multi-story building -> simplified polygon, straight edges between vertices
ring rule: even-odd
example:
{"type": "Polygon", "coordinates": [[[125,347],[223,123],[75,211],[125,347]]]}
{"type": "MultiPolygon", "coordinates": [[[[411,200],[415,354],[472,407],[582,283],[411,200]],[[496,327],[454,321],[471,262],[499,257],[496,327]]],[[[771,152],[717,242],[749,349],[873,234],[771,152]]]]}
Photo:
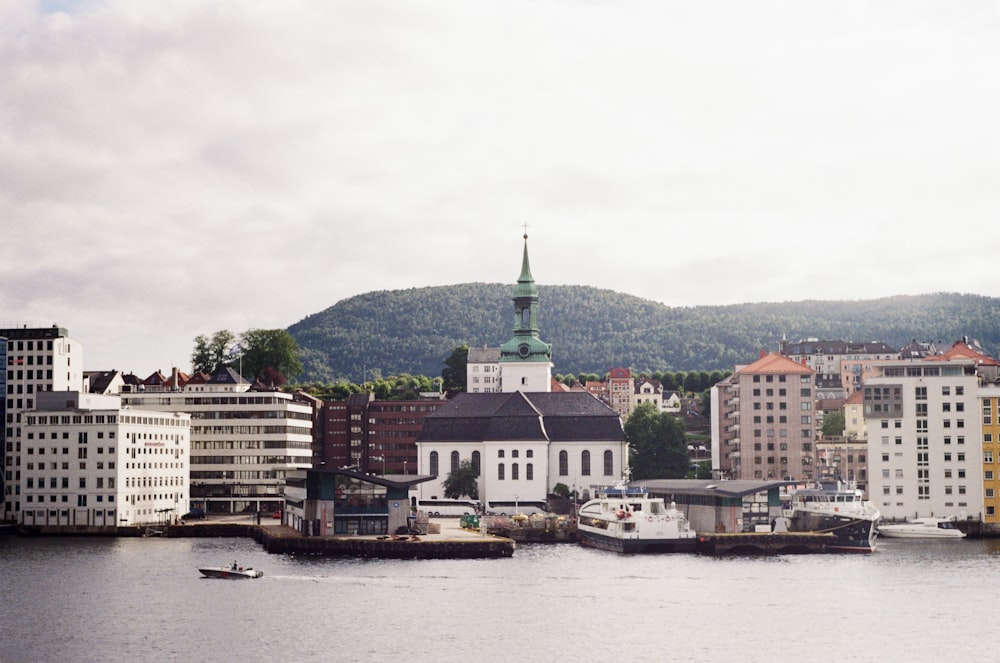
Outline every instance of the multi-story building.
{"type": "Polygon", "coordinates": [[[372,393],[350,395],[347,400],[324,403],[323,410],[324,429],[322,463],[327,469],[353,468],[367,474],[396,475],[417,473],[417,450],[415,441],[423,425],[424,418],[437,409],[445,402],[442,394],[416,400],[392,401],[377,401],[372,393]]]}
{"type": "Polygon", "coordinates": [[[867,429],[869,497],[888,519],[982,515],[984,481],[981,475],[984,466],[979,390],[980,380],[975,359],[934,357],[915,361],[898,360],[875,365],[875,375],[868,378],[863,387],[863,405],[867,429]]]}
{"type": "Polygon", "coordinates": [[[814,382],[816,373],[807,366],[776,353],[763,354],[759,360],[749,365],[736,367],[735,373],[712,387],[712,453],[713,471],[720,477],[739,479],[788,479],[808,481],[815,478],[814,454],[815,426],[814,382]]]}
{"type": "Polygon", "coordinates": [[[843,408],[844,416],[844,426],[843,435],[849,440],[856,440],[863,441],[867,440],[867,428],[865,424],[863,401],[863,394],[860,390],[852,393],[845,403],[843,408]]]}
{"type": "Polygon", "coordinates": [[[658,381],[650,378],[640,377],[634,382],[632,407],[633,411],[640,403],[649,402],[653,404],[658,412],[663,411],[664,407],[663,392],[662,384],[658,381]]]}
{"type": "Polygon", "coordinates": [[[629,368],[611,368],[608,375],[606,392],[608,405],[619,414],[623,421],[627,420],[631,413],[633,406],[633,379],[629,368]]]}
{"type": "Polygon", "coordinates": [[[467,367],[467,386],[466,391],[470,393],[492,393],[500,390],[500,347],[489,348],[490,347],[470,347],[468,352],[467,367]]]}
{"type": "Polygon", "coordinates": [[[980,388],[978,396],[980,401],[982,452],[983,510],[983,522],[995,525],[1000,523],[1000,386],[991,384],[980,388]]]}
{"type": "Polygon", "coordinates": [[[868,485],[867,443],[863,440],[851,439],[839,437],[823,437],[816,445],[816,464],[818,473],[837,476],[856,485],[856,487],[867,493],[868,485]]]}
{"type": "Polygon", "coordinates": [[[864,343],[833,340],[821,340],[817,338],[809,338],[793,342],[784,340],[779,341],[779,352],[794,361],[803,363],[815,371],[819,381],[825,382],[832,378],[837,378],[848,395],[858,389],[862,383],[864,375],[869,371],[872,362],[890,360],[898,358],[898,352],[882,342],[870,342],[864,343]]]}
{"type": "Polygon", "coordinates": [[[23,480],[19,523],[28,526],[100,531],[122,526],[171,522],[189,509],[190,415],[122,407],[120,397],[76,392],[44,392],[36,394],[36,407],[22,416],[23,480]]]}
{"type": "Polygon", "coordinates": [[[122,396],[123,406],[167,412],[185,412],[191,414],[191,505],[216,513],[264,512],[279,510],[283,502],[284,479],[289,470],[312,467],[312,403],[299,401],[291,394],[272,390],[251,391],[251,384],[229,368],[222,368],[207,380],[193,379],[181,387],[142,385],[135,391],[126,391],[122,396]]]}
{"type": "Polygon", "coordinates": [[[21,498],[23,455],[22,419],[24,413],[34,409],[37,394],[52,391],[80,391],[83,384],[83,345],[69,337],[66,329],[53,326],[38,328],[18,328],[0,329],[0,338],[6,339],[3,427],[0,431],[0,446],[3,450],[3,491],[2,520],[18,520],[18,513],[23,505],[21,498]]]}

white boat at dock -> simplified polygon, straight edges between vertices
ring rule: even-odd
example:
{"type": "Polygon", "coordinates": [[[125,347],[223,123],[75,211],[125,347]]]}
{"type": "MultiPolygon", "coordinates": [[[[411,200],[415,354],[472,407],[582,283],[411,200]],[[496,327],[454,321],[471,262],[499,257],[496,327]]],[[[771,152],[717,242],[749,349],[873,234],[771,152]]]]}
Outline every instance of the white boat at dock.
{"type": "Polygon", "coordinates": [[[885,538],[953,539],[960,539],[966,536],[957,526],[954,520],[941,518],[921,518],[899,523],[883,524],[879,526],[879,534],[885,538]]]}
{"type": "Polygon", "coordinates": [[[697,533],[691,529],[687,518],[674,504],[666,505],[663,499],[650,497],[644,488],[621,485],[599,491],[597,498],[590,500],[581,506],[578,513],[577,536],[583,545],[621,553],[692,552],[697,547],[697,533]]]}

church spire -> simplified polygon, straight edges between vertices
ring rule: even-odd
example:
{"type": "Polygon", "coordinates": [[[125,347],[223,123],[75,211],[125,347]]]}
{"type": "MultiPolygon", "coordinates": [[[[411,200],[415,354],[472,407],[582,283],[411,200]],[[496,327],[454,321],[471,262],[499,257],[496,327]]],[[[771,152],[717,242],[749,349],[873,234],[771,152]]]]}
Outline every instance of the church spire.
{"type": "Polygon", "coordinates": [[[529,362],[550,364],[551,360],[551,346],[545,343],[539,338],[538,319],[538,289],[531,274],[527,243],[528,236],[525,230],[521,272],[513,293],[513,300],[515,312],[513,338],[501,346],[501,363],[514,362],[529,362]]]}

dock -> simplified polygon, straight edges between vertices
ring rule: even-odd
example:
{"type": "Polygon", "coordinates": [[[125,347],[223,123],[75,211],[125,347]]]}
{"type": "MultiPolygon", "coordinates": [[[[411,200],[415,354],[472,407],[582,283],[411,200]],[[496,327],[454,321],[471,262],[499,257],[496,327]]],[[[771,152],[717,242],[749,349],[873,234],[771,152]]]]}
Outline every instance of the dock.
{"type": "Polygon", "coordinates": [[[803,532],[745,532],[741,533],[706,533],[699,536],[697,550],[699,554],[714,556],[741,555],[780,555],[828,553],[827,547],[835,541],[835,536],[831,533],[803,532]]]}
{"type": "Polygon", "coordinates": [[[283,525],[207,521],[183,525],[172,525],[164,528],[163,537],[251,537],[269,553],[282,554],[397,559],[464,559],[513,557],[517,543],[510,538],[461,529],[457,520],[441,518],[439,527],[432,528],[428,534],[412,535],[304,536],[294,529],[283,525]]]}

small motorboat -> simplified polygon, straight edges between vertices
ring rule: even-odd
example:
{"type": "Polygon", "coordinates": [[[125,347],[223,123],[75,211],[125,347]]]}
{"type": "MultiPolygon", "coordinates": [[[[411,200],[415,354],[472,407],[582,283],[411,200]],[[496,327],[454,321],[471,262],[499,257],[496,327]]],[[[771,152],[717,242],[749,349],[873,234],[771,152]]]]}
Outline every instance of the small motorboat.
{"type": "Polygon", "coordinates": [[[923,518],[896,524],[884,524],[879,526],[879,534],[885,538],[960,539],[966,536],[957,526],[954,520],[938,518],[923,518]]]}
{"type": "Polygon", "coordinates": [[[199,572],[206,577],[213,578],[232,579],[259,578],[263,576],[263,572],[252,568],[240,566],[235,562],[231,565],[222,567],[209,567],[199,568],[199,572]]]}

